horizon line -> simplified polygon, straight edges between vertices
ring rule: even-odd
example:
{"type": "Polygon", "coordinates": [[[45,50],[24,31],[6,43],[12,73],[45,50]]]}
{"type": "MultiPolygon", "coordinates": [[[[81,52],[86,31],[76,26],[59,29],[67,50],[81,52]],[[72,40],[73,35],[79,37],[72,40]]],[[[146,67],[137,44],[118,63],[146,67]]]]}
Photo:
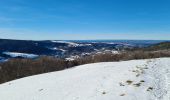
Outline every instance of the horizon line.
{"type": "Polygon", "coordinates": [[[170,41],[170,40],[160,39],[161,40],[153,39],[21,39],[7,38],[0,38],[0,39],[7,40],[20,40],[33,41],[54,41],[52,40],[57,41],[89,41],[87,40],[92,41],[107,41],[111,40],[120,41],[170,41]]]}

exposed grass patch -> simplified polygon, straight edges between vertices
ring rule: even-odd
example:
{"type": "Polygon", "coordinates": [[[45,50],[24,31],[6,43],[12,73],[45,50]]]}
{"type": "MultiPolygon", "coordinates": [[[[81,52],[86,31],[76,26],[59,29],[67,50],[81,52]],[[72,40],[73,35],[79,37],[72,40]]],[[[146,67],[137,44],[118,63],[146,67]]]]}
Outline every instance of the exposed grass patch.
{"type": "Polygon", "coordinates": [[[125,82],[129,85],[131,85],[133,82],[134,81],[128,80],[125,82]]]}
{"type": "Polygon", "coordinates": [[[125,96],[127,94],[123,93],[121,94],[119,95],[121,96],[125,96]]]}
{"type": "Polygon", "coordinates": [[[107,93],[104,91],[101,93],[104,95],[107,93]]]}
{"type": "Polygon", "coordinates": [[[148,86],[147,91],[152,91],[153,89],[153,87],[149,87],[148,86]]]}
{"type": "Polygon", "coordinates": [[[141,83],[132,84],[136,87],[140,87],[141,85],[141,83]]]}
{"type": "MultiPolygon", "coordinates": [[[[12,80],[21,78],[33,75],[35,75],[50,72],[62,70],[79,65],[91,63],[102,62],[121,61],[125,60],[142,59],[146,59],[162,57],[170,57],[170,51],[168,50],[156,51],[158,52],[139,50],[134,50],[130,51],[121,52],[120,54],[113,54],[109,53],[103,54],[99,54],[91,55],[86,57],[78,58],[73,61],[66,61],[63,59],[52,57],[50,57],[44,56],[37,59],[12,59],[6,62],[2,63],[0,63],[0,83],[2,83],[7,82],[12,80]]],[[[147,69],[147,67],[142,69],[139,68],[139,66],[137,66],[137,70],[133,70],[133,72],[137,72],[136,77],[138,77],[142,74],[144,73],[144,69],[147,69]]],[[[152,61],[152,60],[148,60],[147,63],[153,62],[152,61]]]]}
{"type": "Polygon", "coordinates": [[[142,80],[140,82],[144,83],[146,81],[142,80]]]}

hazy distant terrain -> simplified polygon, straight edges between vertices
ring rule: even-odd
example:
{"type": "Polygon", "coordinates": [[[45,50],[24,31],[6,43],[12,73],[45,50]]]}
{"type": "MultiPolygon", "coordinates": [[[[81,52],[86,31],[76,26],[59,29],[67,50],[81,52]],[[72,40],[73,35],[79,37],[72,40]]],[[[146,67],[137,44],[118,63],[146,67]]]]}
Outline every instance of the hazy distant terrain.
{"type": "Polygon", "coordinates": [[[53,56],[59,58],[73,59],[77,57],[82,57],[90,55],[99,53],[103,53],[108,52],[117,53],[117,51],[127,50],[136,48],[147,47],[157,43],[163,42],[165,41],[141,40],[83,40],[67,41],[62,40],[64,41],[59,40],[55,41],[55,40],[38,41],[18,40],[14,40],[0,39],[0,57],[1,61],[5,60],[9,58],[36,58],[39,56],[45,55],[48,56],[53,56]]]}

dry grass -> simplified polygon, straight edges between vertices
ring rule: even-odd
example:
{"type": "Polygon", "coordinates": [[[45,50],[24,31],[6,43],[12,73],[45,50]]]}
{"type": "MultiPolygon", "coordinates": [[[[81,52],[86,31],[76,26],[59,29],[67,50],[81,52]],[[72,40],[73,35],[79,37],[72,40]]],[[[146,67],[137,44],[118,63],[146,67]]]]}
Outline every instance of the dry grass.
{"type": "Polygon", "coordinates": [[[134,81],[128,80],[125,82],[129,85],[131,85],[133,82],[134,81]]]}
{"type": "Polygon", "coordinates": [[[103,95],[107,93],[105,92],[104,90],[102,93],[103,95]]]}
{"type": "Polygon", "coordinates": [[[144,83],[146,81],[142,80],[140,82],[144,83]]]}
{"type": "Polygon", "coordinates": [[[153,89],[153,87],[148,87],[147,91],[152,91],[153,89]]]}
{"type": "Polygon", "coordinates": [[[125,96],[127,94],[123,93],[121,94],[119,95],[121,96],[125,96]]]}
{"type": "MultiPolygon", "coordinates": [[[[76,59],[73,61],[66,61],[62,59],[56,59],[58,58],[44,56],[34,60],[28,59],[12,59],[4,63],[0,63],[0,83],[2,83],[16,79],[33,75],[50,72],[55,71],[57,71],[72,67],[79,65],[91,63],[101,62],[120,61],[124,60],[141,59],[155,58],[164,57],[170,57],[170,53],[167,49],[167,51],[159,51],[155,52],[151,51],[146,51],[139,50],[135,51],[131,51],[123,52],[119,54],[112,54],[108,53],[104,54],[99,54],[93,55],[86,57],[76,59]]],[[[138,76],[142,73],[140,73],[136,75],[138,76]]],[[[135,69],[134,72],[136,72],[135,69]]],[[[149,64],[149,61],[148,62],[149,64]]]]}
{"type": "Polygon", "coordinates": [[[141,83],[132,84],[136,87],[140,87],[141,85],[141,83]]]}

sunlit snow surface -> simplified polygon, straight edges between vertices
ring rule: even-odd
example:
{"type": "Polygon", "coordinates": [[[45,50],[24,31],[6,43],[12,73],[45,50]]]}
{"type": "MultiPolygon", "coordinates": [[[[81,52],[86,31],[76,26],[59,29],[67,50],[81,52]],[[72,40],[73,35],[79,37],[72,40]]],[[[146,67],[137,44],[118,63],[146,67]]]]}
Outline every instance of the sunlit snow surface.
{"type": "Polygon", "coordinates": [[[137,60],[117,62],[105,62],[78,66],[73,68],[61,71],[44,74],[29,77],[5,83],[0,85],[0,99],[3,100],[170,100],[169,92],[170,88],[170,58],[162,58],[158,59],[142,60],[137,60]]]}

